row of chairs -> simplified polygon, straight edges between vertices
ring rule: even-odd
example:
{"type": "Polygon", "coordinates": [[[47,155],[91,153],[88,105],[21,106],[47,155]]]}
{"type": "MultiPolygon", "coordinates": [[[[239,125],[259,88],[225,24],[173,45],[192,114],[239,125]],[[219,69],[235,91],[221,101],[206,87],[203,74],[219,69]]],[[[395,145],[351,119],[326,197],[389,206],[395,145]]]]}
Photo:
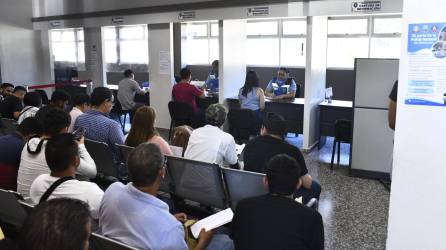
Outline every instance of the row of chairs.
{"type": "MultiPolygon", "coordinates": [[[[235,209],[238,202],[242,199],[256,196],[266,194],[267,191],[263,184],[264,174],[238,170],[221,167],[219,165],[187,159],[181,157],[167,156],[167,172],[159,191],[166,193],[210,207],[220,209],[224,209],[228,207],[235,209]]],[[[117,166],[112,162],[111,151],[107,144],[86,139],[85,144],[87,149],[95,161],[97,166],[98,173],[118,179],[117,172],[117,166]]],[[[115,145],[120,149],[123,159],[127,159],[130,152],[133,148],[123,145],[115,145]]],[[[311,201],[313,206],[315,201],[311,201]]]]}
{"type": "MultiPolygon", "coordinates": [[[[33,210],[33,206],[28,203],[24,201],[20,194],[16,193],[16,192],[0,189],[0,204],[3,204],[0,207],[0,225],[6,226],[8,229],[5,233],[8,238],[10,234],[13,235],[17,235],[20,231],[27,217],[33,210]]],[[[92,233],[89,239],[89,250],[136,250],[136,249],[120,242],[101,235],[96,233],[92,233]]]]}

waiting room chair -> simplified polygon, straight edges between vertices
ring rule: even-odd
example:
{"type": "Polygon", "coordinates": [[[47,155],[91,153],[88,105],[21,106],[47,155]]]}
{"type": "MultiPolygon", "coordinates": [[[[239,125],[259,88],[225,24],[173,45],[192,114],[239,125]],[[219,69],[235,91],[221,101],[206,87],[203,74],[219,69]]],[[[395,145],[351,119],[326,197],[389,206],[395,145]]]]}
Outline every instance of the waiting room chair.
{"type": "Polygon", "coordinates": [[[230,134],[232,134],[237,142],[240,143],[244,140],[248,142],[250,135],[257,135],[260,129],[260,125],[257,120],[253,111],[248,109],[230,109],[228,115],[229,128],[230,134]]]}
{"type": "Polygon", "coordinates": [[[189,104],[180,102],[170,101],[168,104],[169,114],[170,112],[171,121],[168,140],[170,141],[173,129],[178,126],[187,125],[192,126],[194,122],[194,116],[195,116],[194,112],[192,108],[189,104]]]}
{"type": "Polygon", "coordinates": [[[119,150],[121,154],[122,158],[125,163],[127,162],[127,159],[130,153],[134,148],[135,147],[131,147],[126,145],[115,144],[116,146],[119,150]]]}
{"type": "Polygon", "coordinates": [[[137,249],[113,239],[100,235],[96,233],[92,233],[89,239],[89,250],[137,250],[137,249]]]}
{"type": "Polygon", "coordinates": [[[337,152],[338,150],[337,159],[337,163],[339,167],[340,159],[340,147],[341,143],[346,143],[351,144],[352,138],[352,121],[350,120],[339,119],[335,121],[334,132],[334,137],[332,153],[330,169],[332,170],[333,168],[334,157],[336,153],[336,145],[337,147],[337,152]]]}
{"type": "Polygon", "coordinates": [[[116,97],[115,102],[110,113],[116,115],[122,128],[123,133],[125,133],[125,127],[127,116],[128,114],[130,117],[130,111],[126,111],[122,109],[122,106],[118,99],[116,97]],[[122,115],[124,115],[123,121],[122,119],[122,115]]]}
{"type": "Polygon", "coordinates": [[[1,118],[1,125],[0,129],[2,134],[5,135],[9,134],[16,131],[18,126],[17,121],[13,119],[1,118]]]}
{"type": "Polygon", "coordinates": [[[96,178],[102,179],[106,179],[113,182],[118,180],[118,166],[115,164],[113,154],[109,146],[105,143],[87,139],[85,139],[85,146],[87,150],[95,162],[98,174],[96,178]]]}
{"type": "Polygon", "coordinates": [[[229,197],[231,207],[234,211],[237,205],[240,200],[247,198],[263,195],[269,193],[263,183],[264,174],[246,171],[238,170],[227,168],[220,167],[221,169],[227,189],[229,197]]]}
{"type": "Polygon", "coordinates": [[[228,207],[228,204],[223,182],[221,176],[220,168],[218,165],[181,158],[169,156],[166,156],[167,160],[167,168],[171,178],[172,183],[171,185],[173,194],[181,198],[199,203],[202,205],[220,209],[224,209],[228,207]]]}

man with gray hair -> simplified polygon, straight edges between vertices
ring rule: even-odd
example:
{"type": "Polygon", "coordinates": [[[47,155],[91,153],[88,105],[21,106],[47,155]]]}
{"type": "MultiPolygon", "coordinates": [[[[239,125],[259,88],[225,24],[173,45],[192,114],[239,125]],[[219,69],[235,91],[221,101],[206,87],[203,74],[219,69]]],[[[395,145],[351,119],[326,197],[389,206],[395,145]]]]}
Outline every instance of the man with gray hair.
{"type": "Polygon", "coordinates": [[[220,128],[226,120],[227,112],[224,106],[220,104],[213,104],[206,109],[205,113],[206,125],[205,126],[194,130],[190,136],[188,144],[184,157],[190,159],[204,162],[215,163],[220,165],[224,163],[224,162],[230,165],[237,165],[237,160],[236,145],[233,136],[221,130],[220,128]]]}

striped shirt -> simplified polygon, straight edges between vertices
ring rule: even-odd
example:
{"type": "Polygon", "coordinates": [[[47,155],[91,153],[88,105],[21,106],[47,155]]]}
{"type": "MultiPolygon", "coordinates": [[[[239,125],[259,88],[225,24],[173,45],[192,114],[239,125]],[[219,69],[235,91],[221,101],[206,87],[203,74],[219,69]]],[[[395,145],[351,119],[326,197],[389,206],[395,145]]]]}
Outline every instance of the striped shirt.
{"type": "Polygon", "coordinates": [[[90,110],[79,116],[76,120],[74,127],[74,129],[81,127],[86,129],[85,138],[96,141],[103,142],[109,145],[112,150],[114,154],[114,158],[117,163],[120,160],[119,151],[114,144],[124,144],[124,135],[121,128],[121,125],[117,122],[111,119],[105,114],[95,110],[90,110]]]}

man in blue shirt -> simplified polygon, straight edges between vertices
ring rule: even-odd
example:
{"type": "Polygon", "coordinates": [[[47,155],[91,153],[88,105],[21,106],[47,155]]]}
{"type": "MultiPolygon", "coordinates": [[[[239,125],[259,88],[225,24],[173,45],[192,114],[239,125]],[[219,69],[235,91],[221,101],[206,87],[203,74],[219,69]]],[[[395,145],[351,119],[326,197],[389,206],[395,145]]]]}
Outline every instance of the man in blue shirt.
{"type": "Polygon", "coordinates": [[[212,70],[209,74],[207,78],[204,86],[212,92],[218,92],[219,86],[219,62],[220,61],[216,60],[212,62],[212,70]]]}
{"type": "MultiPolygon", "coordinates": [[[[120,241],[133,247],[140,249],[154,249],[161,250],[166,249],[187,250],[188,247],[184,239],[185,235],[182,223],[186,220],[186,215],[182,214],[170,215],[168,205],[156,197],[163,178],[165,175],[164,158],[158,146],[154,144],[141,144],[130,153],[127,163],[130,176],[132,182],[126,185],[119,182],[112,184],[105,192],[99,211],[99,225],[101,233],[106,236],[120,241]]],[[[199,235],[198,244],[195,249],[230,249],[233,247],[232,242],[226,234],[226,239],[219,236],[223,235],[213,235],[212,231],[208,231],[202,230],[199,235]]]]}
{"type": "Polygon", "coordinates": [[[268,84],[266,88],[265,95],[273,99],[295,98],[297,87],[296,83],[293,78],[290,78],[289,73],[289,71],[285,68],[280,68],[277,73],[277,77],[274,77],[268,84]],[[285,85],[289,86],[287,90],[285,86],[285,85]]]}
{"type": "Polygon", "coordinates": [[[86,128],[85,138],[101,142],[107,143],[113,151],[115,161],[120,161],[119,151],[114,144],[124,144],[124,136],[120,124],[108,117],[109,114],[113,106],[113,96],[110,90],[104,87],[96,87],[91,95],[91,101],[92,109],[79,116],[76,120],[74,127],[75,129],[80,128],[86,128]]]}

